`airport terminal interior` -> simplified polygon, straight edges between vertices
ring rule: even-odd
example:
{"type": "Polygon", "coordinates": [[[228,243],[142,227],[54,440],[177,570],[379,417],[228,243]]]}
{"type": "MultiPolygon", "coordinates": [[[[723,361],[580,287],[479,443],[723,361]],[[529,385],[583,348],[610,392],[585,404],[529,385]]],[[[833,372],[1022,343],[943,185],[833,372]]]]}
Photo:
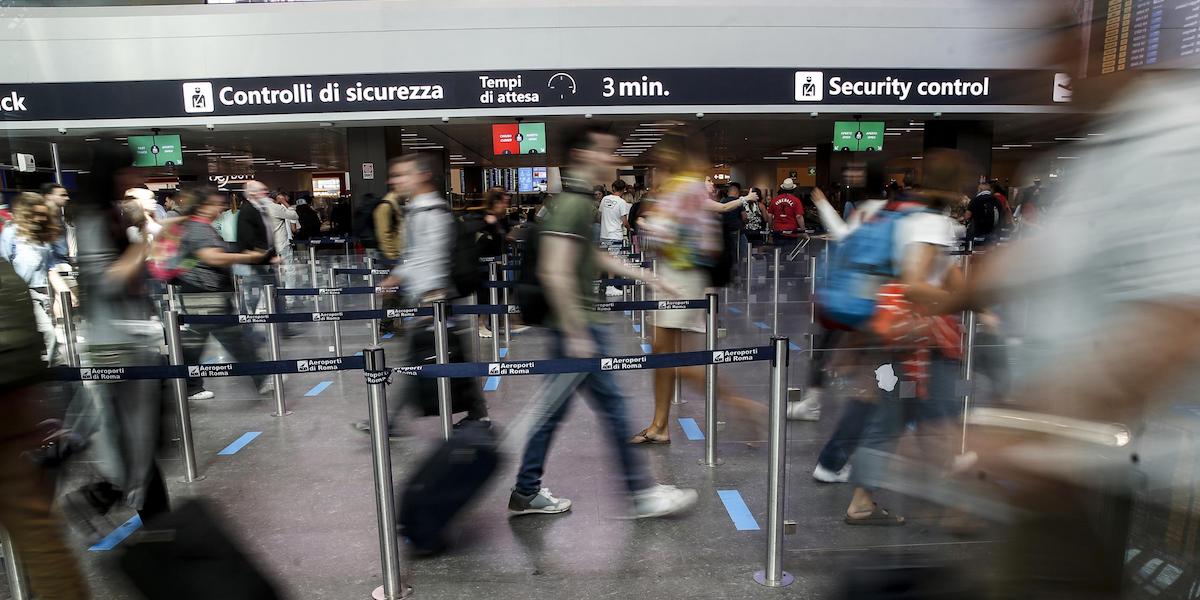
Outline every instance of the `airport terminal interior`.
{"type": "Polygon", "coordinates": [[[0,346],[0,598],[54,600],[457,598],[1200,599],[1200,277],[1196,165],[1200,164],[1200,4],[1183,0],[700,0],[151,0],[0,2],[0,346]]]}

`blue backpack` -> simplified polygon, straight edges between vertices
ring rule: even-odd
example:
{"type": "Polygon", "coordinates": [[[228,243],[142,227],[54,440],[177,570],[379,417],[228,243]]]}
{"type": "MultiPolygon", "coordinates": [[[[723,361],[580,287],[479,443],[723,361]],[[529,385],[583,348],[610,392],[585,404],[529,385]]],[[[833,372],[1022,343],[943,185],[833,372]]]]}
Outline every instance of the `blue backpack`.
{"type": "Polygon", "coordinates": [[[819,318],[828,329],[859,330],[876,312],[878,290],[882,285],[898,278],[899,270],[894,254],[896,224],[905,216],[925,210],[922,206],[909,203],[891,203],[883,208],[842,241],[833,246],[829,256],[827,273],[818,280],[816,300],[819,318]]]}

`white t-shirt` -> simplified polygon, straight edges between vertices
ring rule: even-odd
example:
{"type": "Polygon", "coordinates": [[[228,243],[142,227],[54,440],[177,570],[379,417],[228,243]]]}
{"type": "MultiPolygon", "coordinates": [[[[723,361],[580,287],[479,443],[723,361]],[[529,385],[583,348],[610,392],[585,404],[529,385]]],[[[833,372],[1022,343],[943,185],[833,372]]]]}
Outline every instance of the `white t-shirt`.
{"type": "Polygon", "coordinates": [[[599,209],[600,217],[600,239],[617,240],[624,238],[624,228],[622,220],[629,213],[632,206],[619,197],[614,195],[608,195],[601,200],[599,209]]]}
{"type": "MultiPolygon", "coordinates": [[[[946,215],[929,212],[917,212],[901,218],[896,224],[893,256],[900,257],[906,262],[913,260],[913,244],[923,243],[948,248],[953,246],[955,241],[953,220],[946,215]]],[[[933,269],[928,279],[931,284],[940,284],[952,264],[951,257],[944,252],[939,252],[935,260],[933,269]]]]}

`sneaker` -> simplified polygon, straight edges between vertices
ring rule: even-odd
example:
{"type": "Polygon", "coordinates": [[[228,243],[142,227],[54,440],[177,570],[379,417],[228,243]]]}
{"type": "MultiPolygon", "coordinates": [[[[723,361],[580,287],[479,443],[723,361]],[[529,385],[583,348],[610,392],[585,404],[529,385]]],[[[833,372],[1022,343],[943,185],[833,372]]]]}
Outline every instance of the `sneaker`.
{"type": "Polygon", "coordinates": [[[480,325],[479,330],[479,338],[489,339],[493,338],[493,333],[490,329],[485,326],[480,325]]]}
{"type": "Polygon", "coordinates": [[[203,390],[193,393],[188,396],[188,400],[206,400],[214,398],[215,394],[211,391],[201,389],[203,390]]]}
{"type": "Polygon", "coordinates": [[[622,296],[623,294],[622,290],[614,286],[608,286],[606,289],[606,296],[612,297],[617,296],[622,296]]]}
{"type": "Polygon", "coordinates": [[[662,517],[682,513],[694,506],[698,500],[698,493],[692,489],[682,489],[672,486],[660,484],[633,494],[634,512],[634,519],[662,517]]]}
{"type": "Polygon", "coordinates": [[[819,421],[821,413],[821,400],[822,390],[819,388],[809,388],[804,395],[803,399],[798,402],[790,402],[787,411],[787,416],[789,420],[809,421],[819,421]]]}
{"type": "Polygon", "coordinates": [[[516,516],[530,514],[558,514],[571,510],[572,502],[568,499],[554,497],[548,488],[542,487],[537,494],[528,495],[520,493],[514,488],[510,496],[508,508],[510,516],[516,516]]]}
{"type": "Polygon", "coordinates": [[[824,467],[819,464],[815,468],[812,475],[813,479],[819,482],[826,483],[845,483],[849,481],[851,472],[851,466],[847,464],[840,470],[835,472],[824,467]]]}

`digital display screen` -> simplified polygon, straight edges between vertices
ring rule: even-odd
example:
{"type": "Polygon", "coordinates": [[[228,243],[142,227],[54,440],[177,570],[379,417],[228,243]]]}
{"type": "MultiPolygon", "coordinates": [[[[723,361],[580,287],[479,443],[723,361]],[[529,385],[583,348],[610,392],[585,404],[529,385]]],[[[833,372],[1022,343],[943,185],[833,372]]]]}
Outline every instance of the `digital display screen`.
{"type": "MultiPolygon", "coordinates": [[[[1190,66],[1200,64],[1200,3],[1195,0],[1096,0],[1089,24],[1091,28],[1088,72],[1092,75],[1103,75],[1136,68],[1153,68],[1157,66],[1190,66]]],[[[1081,21],[1087,21],[1087,15],[1080,15],[1081,21]]]]}
{"type": "Polygon", "coordinates": [[[510,124],[492,124],[493,151],[495,155],[540,154],[546,154],[546,135],[544,123],[514,123],[510,124]]]}
{"type": "Polygon", "coordinates": [[[159,135],[155,136],[129,136],[127,142],[134,156],[134,167],[178,166],[183,164],[183,154],[179,135],[159,135]]]}
{"type": "Polygon", "coordinates": [[[835,123],[833,141],[834,151],[881,151],[883,147],[885,126],[885,122],[876,122],[840,121],[835,123]]]}

